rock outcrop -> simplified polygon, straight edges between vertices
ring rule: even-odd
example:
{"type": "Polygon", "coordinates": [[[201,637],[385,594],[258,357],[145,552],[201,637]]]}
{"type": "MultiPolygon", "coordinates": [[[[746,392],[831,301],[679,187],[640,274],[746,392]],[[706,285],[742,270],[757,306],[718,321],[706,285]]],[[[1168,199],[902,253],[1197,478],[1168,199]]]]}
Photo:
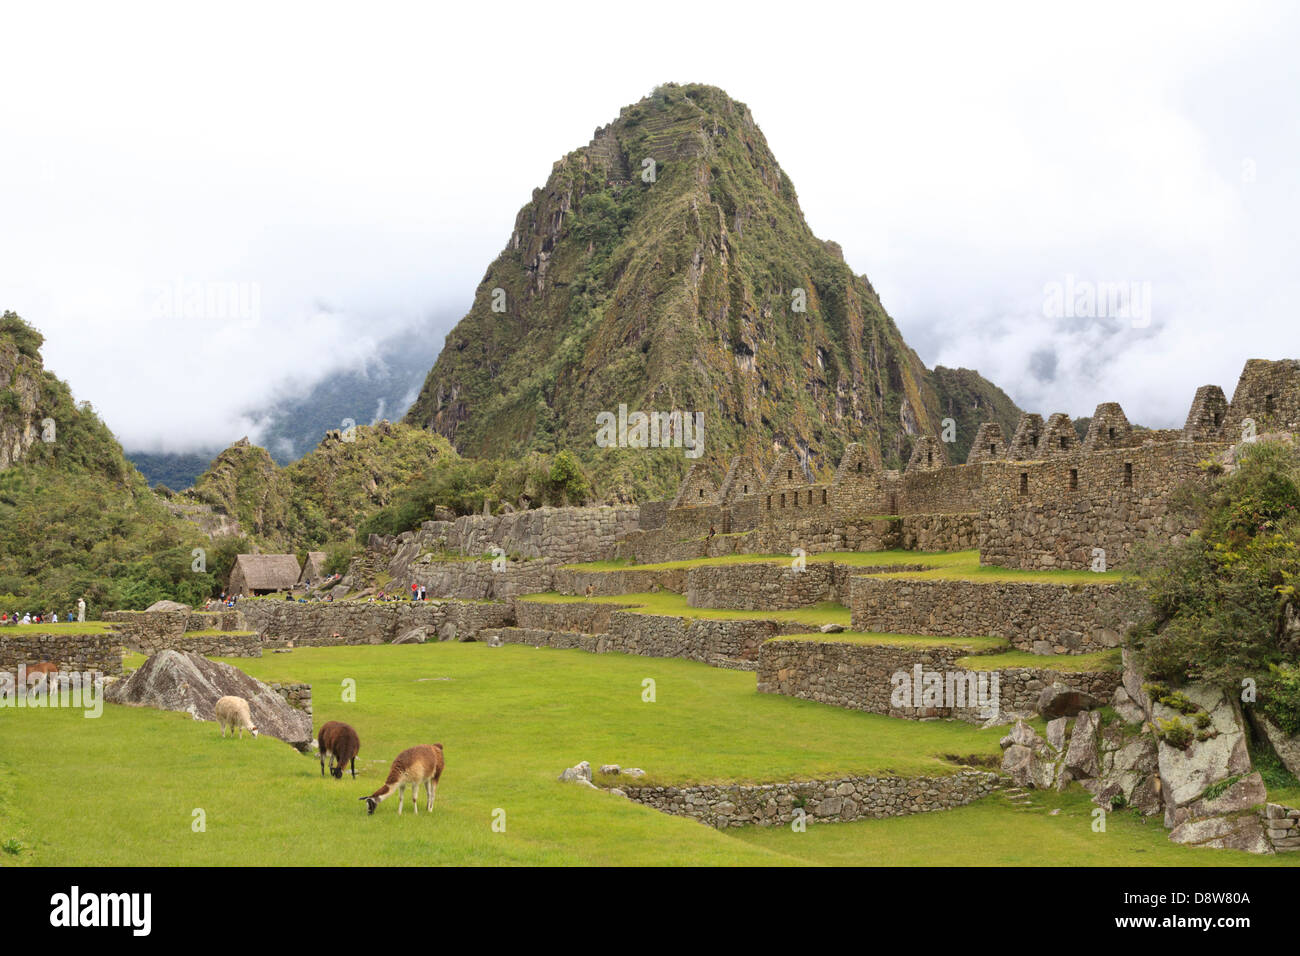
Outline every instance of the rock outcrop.
{"type": "Polygon", "coordinates": [[[277,738],[305,751],[312,740],[312,721],[310,715],[291,706],[275,689],[231,666],[190,653],[166,650],[152,656],[131,676],[106,688],[105,696],[108,702],[132,706],[146,706],[164,710],[188,712],[199,720],[213,720],[216,701],[227,694],[248,700],[251,715],[260,732],[277,738]]]}

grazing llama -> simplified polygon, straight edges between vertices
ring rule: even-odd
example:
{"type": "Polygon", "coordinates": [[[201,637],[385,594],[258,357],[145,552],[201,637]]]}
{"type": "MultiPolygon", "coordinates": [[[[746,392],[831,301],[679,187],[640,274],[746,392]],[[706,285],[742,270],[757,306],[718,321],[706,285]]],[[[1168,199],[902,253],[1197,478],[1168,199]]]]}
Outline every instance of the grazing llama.
{"type": "Polygon", "coordinates": [[[329,758],[330,772],[337,780],[342,778],[345,766],[349,764],[353,779],[356,777],[355,760],[360,748],[358,733],[350,725],[335,721],[329,721],[321,727],[318,737],[319,752],[322,777],[325,773],[326,759],[329,758]]]}
{"type": "Polygon", "coordinates": [[[224,696],[217,701],[214,709],[216,718],[221,727],[222,737],[226,737],[226,728],[230,727],[232,740],[237,729],[241,740],[244,729],[250,730],[253,738],[258,737],[258,730],[251,718],[248,701],[243,698],[235,696],[224,696]]]}
{"type": "Polygon", "coordinates": [[[393,762],[385,784],[369,796],[359,798],[367,802],[369,815],[373,815],[377,806],[397,788],[399,795],[399,816],[402,812],[405,788],[411,788],[415,812],[418,816],[419,787],[423,782],[427,791],[427,811],[431,812],[439,779],[444,768],[443,745],[438,743],[431,745],[421,745],[410,748],[400,753],[393,762]]]}

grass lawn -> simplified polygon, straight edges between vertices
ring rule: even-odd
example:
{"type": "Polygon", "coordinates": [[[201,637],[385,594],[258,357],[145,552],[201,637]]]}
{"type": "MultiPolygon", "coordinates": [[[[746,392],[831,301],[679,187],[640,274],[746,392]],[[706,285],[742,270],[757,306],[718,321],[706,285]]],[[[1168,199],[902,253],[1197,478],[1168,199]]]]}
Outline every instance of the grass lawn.
{"type": "Polygon", "coordinates": [[[1094,805],[1083,789],[1075,785],[1065,792],[1031,791],[1029,809],[1013,808],[1000,793],[956,810],[889,819],[809,826],[803,834],[787,828],[747,828],[736,831],[738,842],[799,858],[803,862],[830,865],[887,865],[925,864],[941,866],[1193,866],[1216,867],[1255,866],[1300,866],[1299,853],[1262,857],[1230,850],[1191,849],[1170,842],[1159,816],[1145,819],[1128,810],[1107,813],[1104,834],[1092,831],[1094,805]]]}
{"type": "Polygon", "coordinates": [[[851,614],[848,608],[835,602],[823,602],[803,608],[769,611],[699,608],[688,605],[685,596],[671,591],[626,594],[614,596],[573,596],[550,592],[521,595],[518,600],[557,604],[590,603],[626,605],[640,613],[715,620],[767,620],[781,622],[792,622],[817,627],[829,623],[849,627],[851,614]]]}
{"type": "Polygon", "coordinates": [[[114,626],[111,622],[95,621],[80,622],[16,625],[0,625],[0,637],[17,635],[46,634],[98,634],[111,632],[114,626]]]}
{"type": "Polygon", "coordinates": [[[1006,862],[1081,865],[1122,861],[1203,865],[1274,863],[1279,861],[1174,847],[1158,823],[1139,824],[1112,813],[1108,835],[1092,834],[1083,796],[1050,794],[1035,800],[1064,801],[1070,811],[1057,817],[1016,811],[998,794],[963,810],[900,819],[810,826],[808,832],[735,830],[723,833],[606,794],[555,780],[561,769],[582,760],[642,767],[658,781],[771,781],[858,773],[937,774],[958,768],[945,754],[997,756],[1002,727],[983,730],[956,721],[909,722],[754,691],[754,674],[717,669],[691,661],[471,643],[314,648],[230,662],[267,681],[311,681],[317,725],[339,718],[358,728],[362,743],[357,780],[320,778],[318,762],[271,738],[222,740],[215,725],[180,714],[108,705],[98,721],[72,711],[0,711],[0,863],[59,865],[209,864],[256,865],[618,864],[628,865],[1006,862]],[[433,815],[398,815],[391,799],[370,818],[358,798],[375,790],[399,749],[431,741],[445,744],[447,766],[433,815]],[[356,680],[356,703],[341,703],[342,681],[356,680]],[[642,702],[644,678],[656,681],[656,702],[642,702]],[[194,810],[204,811],[206,831],[193,832],[194,810]],[[505,812],[505,833],[491,826],[505,812]]]}
{"type": "MultiPolygon", "coordinates": [[[[978,550],[954,552],[924,552],[896,549],[876,552],[824,552],[806,556],[807,563],[833,562],[851,567],[873,568],[895,565],[925,565],[928,571],[891,572],[889,576],[974,581],[1023,581],[1066,584],[1115,583],[1126,579],[1126,573],[1121,571],[1094,572],[1078,570],[1029,570],[980,565],[978,550]]],[[[791,555],[773,554],[734,554],[725,556],[648,564],[635,564],[625,559],[582,563],[565,566],[570,569],[584,571],[651,570],[687,569],[695,567],[761,563],[765,564],[788,563],[791,555]]]]}

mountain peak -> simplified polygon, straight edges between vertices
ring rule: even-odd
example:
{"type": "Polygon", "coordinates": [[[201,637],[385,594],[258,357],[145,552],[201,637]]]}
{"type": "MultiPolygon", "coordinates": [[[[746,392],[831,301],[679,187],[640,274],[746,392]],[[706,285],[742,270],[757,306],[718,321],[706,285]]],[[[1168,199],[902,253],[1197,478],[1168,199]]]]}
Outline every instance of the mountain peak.
{"type": "Polygon", "coordinates": [[[597,415],[627,411],[701,413],[706,431],[702,454],[719,470],[747,441],[770,451],[794,450],[806,470],[830,471],[850,441],[864,442],[872,459],[892,468],[907,462],[916,438],[939,431],[941,397],[931,374],[907,345],[866,278],[852,274],[838,244],[814,237],[799,207],[794,185],[778,164],[748,108],[714,86],[664,84],[596,130],[592,142],[557,161],[546,184],[520,209],[505,249],[488,268],[468,314],[455,326],[406,420],[446,435],[461,453],[478,457],[512,457],[534,450],[571,449],[606,492],[644,495],[669,493],[692,462],[679,449],[604,447],[596,439],[597,415]]]}

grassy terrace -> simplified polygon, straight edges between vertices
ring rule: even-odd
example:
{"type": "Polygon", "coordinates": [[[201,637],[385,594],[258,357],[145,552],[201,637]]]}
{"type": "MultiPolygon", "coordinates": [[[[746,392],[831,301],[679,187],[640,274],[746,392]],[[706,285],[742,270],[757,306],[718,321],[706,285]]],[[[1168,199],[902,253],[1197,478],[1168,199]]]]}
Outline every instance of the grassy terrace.
{"type": "MultiPolygon", "coordinates": [[[[944,552],[921,552],[895,549],[875,552],[825,552],[806,556],[808,564],[830,562],[867,569],[903,565],[924,565],[927,571],[884,572],[890,577],[996,582],[1001,581],[1023,581],[1066,584],[1115,583],[1126,579],[1126,573],[1121,571],[1099,572],[1067,570],[1029,570],[980,565],[978,551],[944,552]]],[[[636,564],[626,560],[599,561],[568,565],[568,569],[583,571],[670,570],[709,566],[726,566],[744,564],[789,564],[790,555],[770,554],[741,554],[649,564],[636,564]]]]}
{"type": "Polygon", "coordinates": [[[111,622],[94,621],[51,624],[0,625],[0,637],[13,636],[50,634],[75,635],[89,635],[112,633],[114,626],[111,622]]]}
{"type": "Polygon", "coordinates": [[[266,682],[310,681],[315,686],[316,724],[343,718],[358,729],[362,742],[357,780],[320,778],[318,762],[271,738],[222,740],[215,725],[182,714],[108,705],[98,721],[67,710],[22,710],[0,717],[0,848],[5,865],[405,865],[476,864],[751,865],[1011,863],[1072,866],[1129,864],[1297,866],[1300,859],[1192,849],[1171,844],[1159,821],[1112,812],[1105,833],[1094,833],[1088,796],[1078,789],[1032,795],[1033,811],[1018,810],[997,794],[963,809],[899,818],[809,826],[807,833],[757,828],[720,832],[604,793],[557,782],[558,772],[582,759],[643,767],[655,782],[766,782],[857,773],[927,775],[954,772],[960,764],[944,755],[997,757],[1003,728],[981,729],[953,721],[909,722],[754,691],[753,675],[682,660],[454,643],[400,646],[316,648],[231,662],[266,682]],[[446,745],[447,767],[432,816],[397,815],[391,800],[370,818],[357,798],[376,789],[400,748],[434,740],[446,745]],[[343,705],[329,690],[347,677],[357,680],[357,702],[343,705]],[[642,680],[656,680],[656,702],[642,702],[642,680]],[[191,830],[196,807],[206,813],[206,833],[191,830]],[[506,812],[506,833],[492,832],[493,813],[506,812]],[[84,786],[88,766],[96,767],[94,788],[84,786]]]}
{"type": "Polygon", "coordinates": [[[850,626],[850,610],[842,605],[834,602],[824,602],[804,608],[768,611],[698,608],[687,605],[685,596],[668,590],[654,593],[645,592],[610,596],[572,596],[550,591],[520,596],[519,600],[541,603],[566,604],[587,603],[625,605],[639,613],[714,620],[765,620],[796,623],[819,627],[824,624],[838,624],[846,628],[850,626]]]}

